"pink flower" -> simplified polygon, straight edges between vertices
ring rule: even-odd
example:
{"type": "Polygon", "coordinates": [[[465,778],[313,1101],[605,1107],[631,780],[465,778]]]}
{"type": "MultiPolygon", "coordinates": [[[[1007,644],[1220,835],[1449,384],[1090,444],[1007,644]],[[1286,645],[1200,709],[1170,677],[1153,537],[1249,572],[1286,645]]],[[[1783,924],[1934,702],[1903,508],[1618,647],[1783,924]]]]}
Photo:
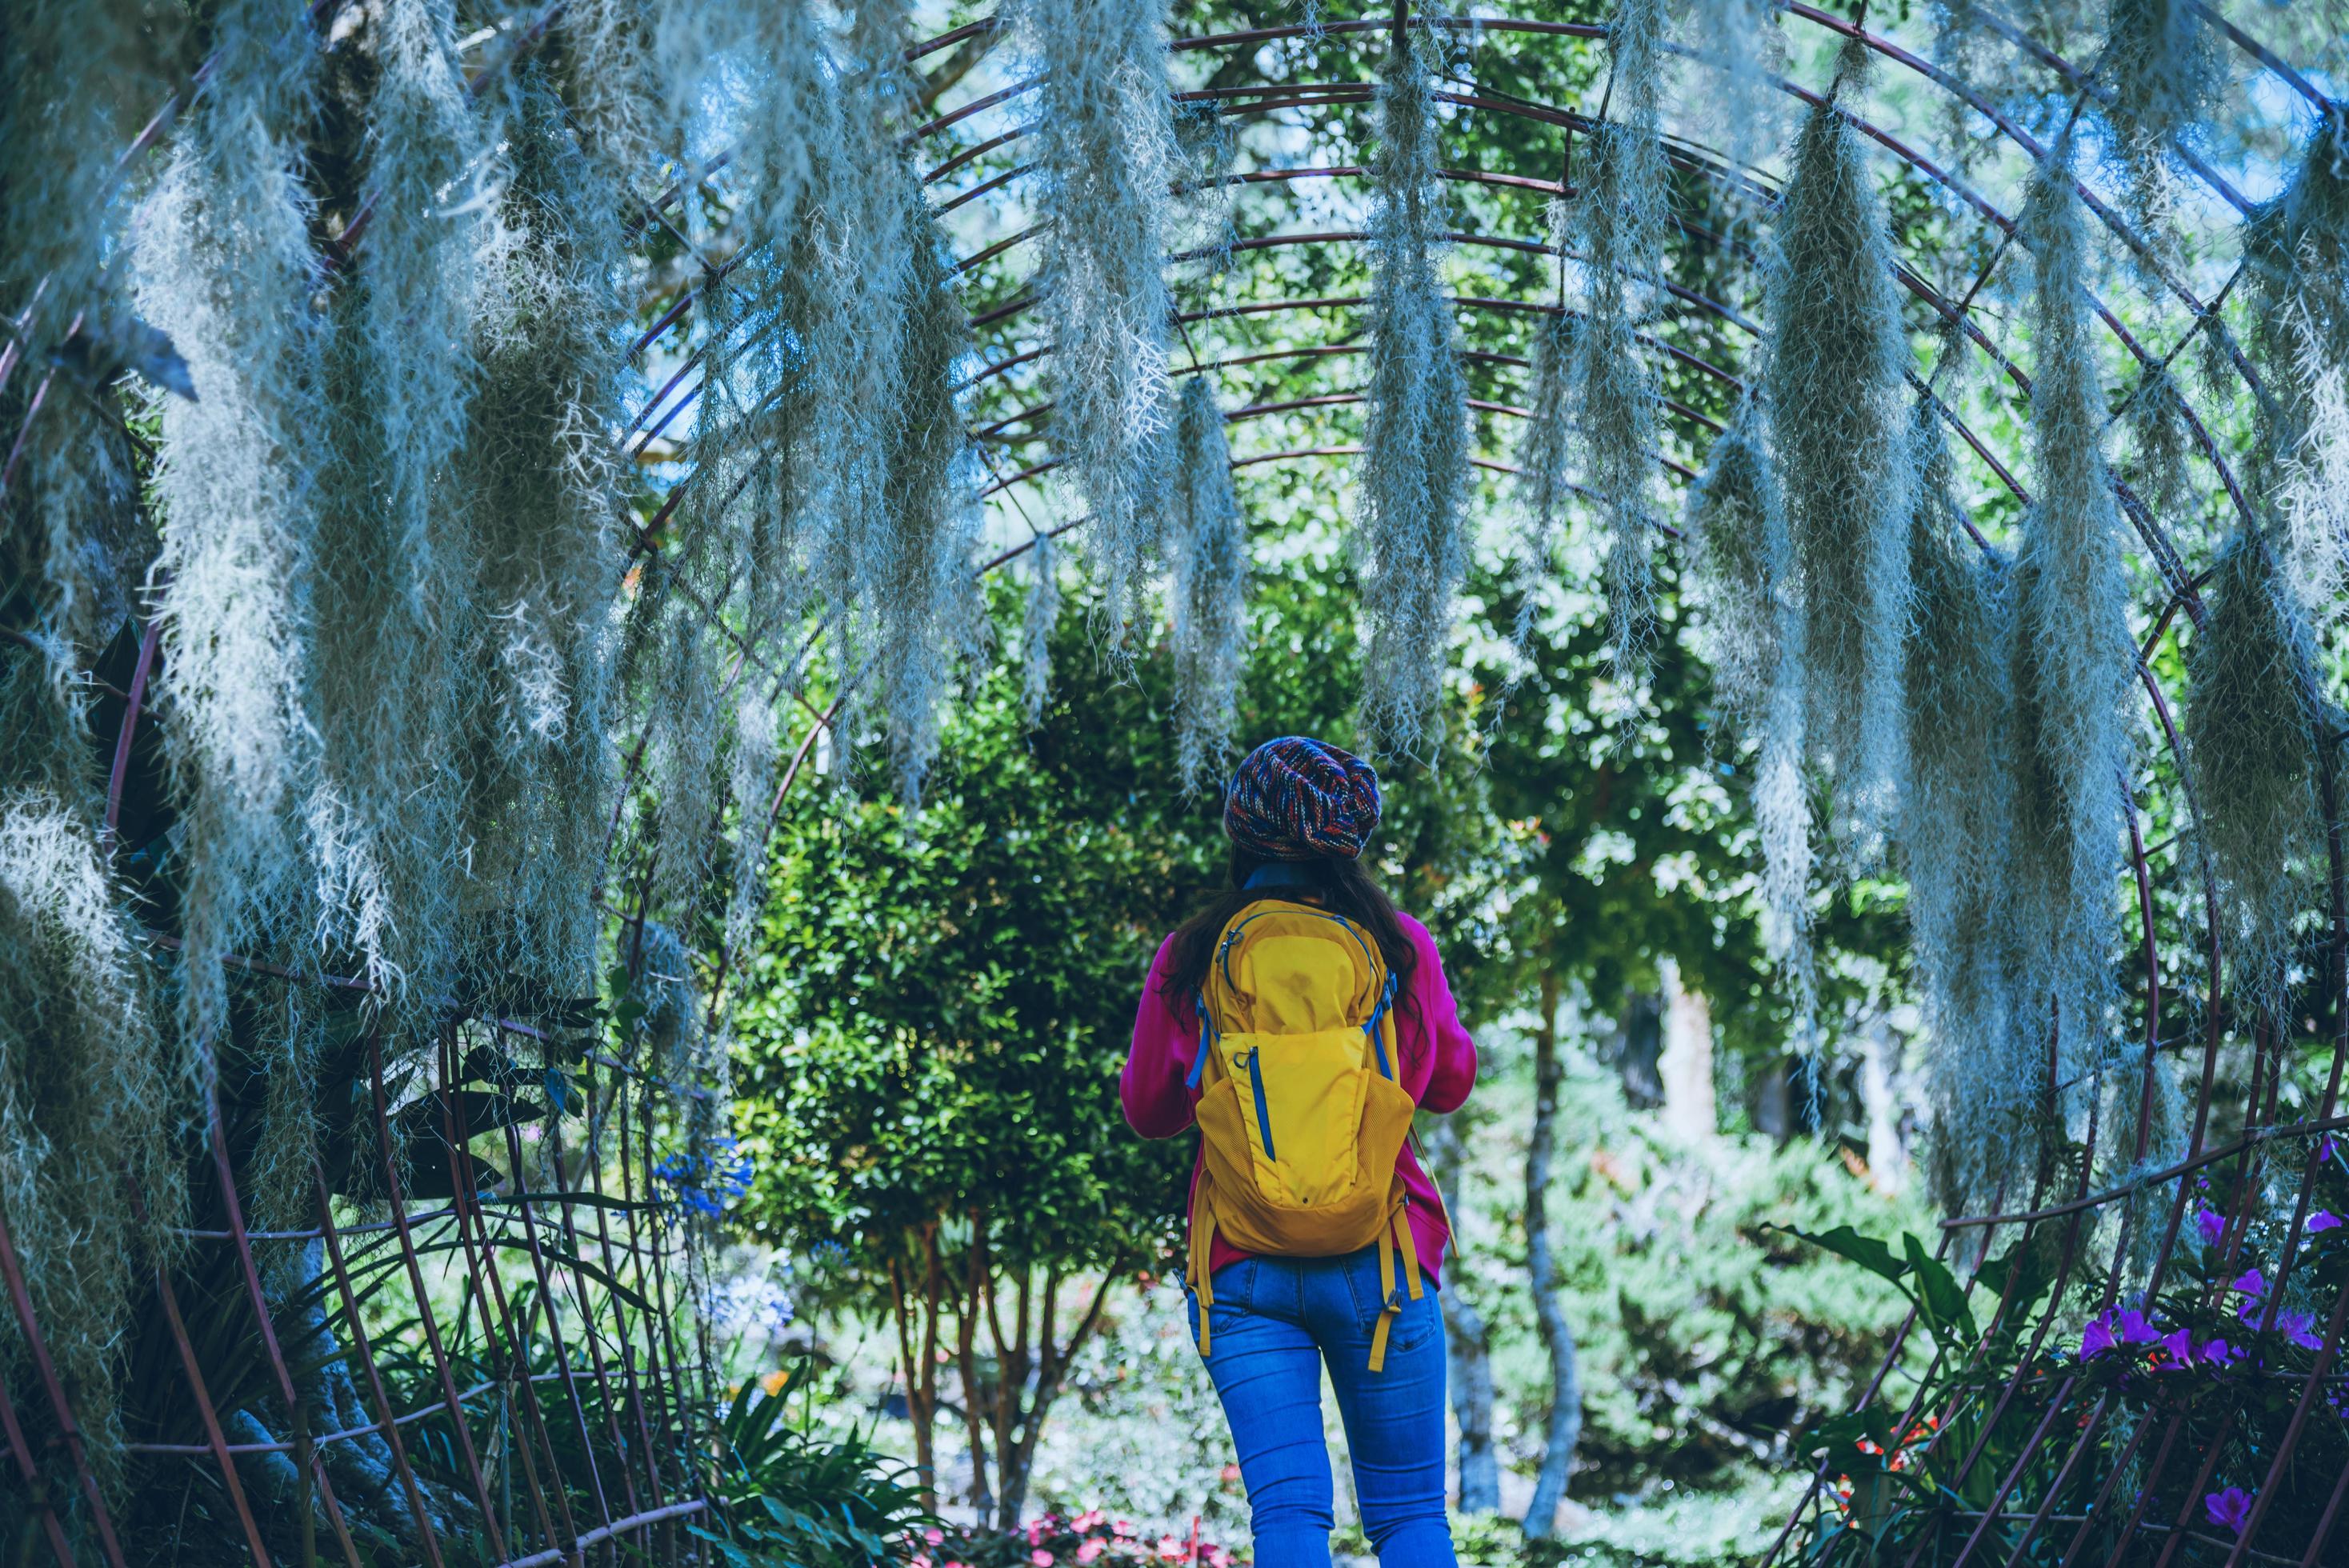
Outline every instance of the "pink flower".
{"type": "Polygon", "coordinates": [[[2240,1537],[2249,1519],[2253,1495],[2238,1487],[2230,1487],[2221,1491],[2207,1494],[2204,1500],[2207,1517],[2211,1524],[2228,1528],[2240,1537]]]}
{"type": "Polygon", "coordinates": [[[1231,1561],[1229,1553],[1220,1546],[1209,1548],[1205,1555],[1211,1568],[1227,1568],[1231,1561]]]}
{"type": "Polygon", "coordinates": [[[1130,1521],[1121,1518],[1114,1521],[1112,1526],[1114,1534],[1121,1537],[1133,1537],[1135,1533],[1135,1528],[1130,1521]]]}
{"type": "Polygon", "coordinates": [[[2322,1349],[2323,1342],[2313,1331],[2314,1317],[2312,1312],[2296,1311],[2281,1313],[2274,1326],[2292,1343],[2303,1348],[2313,1350],[2322,1349]]]}
{"type": "Polygon", "coordinates": [[[1098,1508],[1082,1512],[1069,1522],[1071,1528],[1080,1532],[1089,1531],[1102,1522],[1105,1516],[1098,1508]]]}
{"type": "Polygon", "coordinates": [[[1054,1554],[1048,1550],[1040,1548],[1030,1552],[1029,1561],[1037,1568],[1050,1568],[1054,1561],[1054,1554]]]}
{"type": "Polygon", "coordinates": [[[1040,1545],[1043,1528],[1041,1521],[1031,1522],[1027,1527],[1026,1533],[1029,1544],[1032,1547],[1040,1545]]]}
{"type": "Polygon", "coordinates": [[[923,1538],[929,1544],[935,1546],[942,1543],[944,1537],[942,1530],[936,1526],[926,1528],[923,1533],[923,1538]]]}
{"type": "Polygon", "coordinates": [[[1085,1540],[1077,1549],[1074,1558],[1079,1564],[1092,1564],[1105,1549],[1105,1543],[1097,1538],[1085,1540]]]}
{"type": "Polygon", "coordinates": [[[1174,1535],[1170,1534],[1160,1537],[1157,1548],[1160,1558],[1169,1562],[1183,1562],[1188,1555],[1187,1548],[1184,1541],[1174,1535]]]}
{"type": "Polygon", "coordinates": [[[2210,1209],[2203,1208],[2198,1210],[2194,1217],[2195,1227],[2205,1247],[2216,1247],[2223,1235],[2227,1222],[2225,1216],[2210,1209]]]}
{"type": "Polygon", "coordinates": [[[910,1568],[932,1568],[931,1560],[926,1553],[917,1553],[908,1560],[910,1568]]]}

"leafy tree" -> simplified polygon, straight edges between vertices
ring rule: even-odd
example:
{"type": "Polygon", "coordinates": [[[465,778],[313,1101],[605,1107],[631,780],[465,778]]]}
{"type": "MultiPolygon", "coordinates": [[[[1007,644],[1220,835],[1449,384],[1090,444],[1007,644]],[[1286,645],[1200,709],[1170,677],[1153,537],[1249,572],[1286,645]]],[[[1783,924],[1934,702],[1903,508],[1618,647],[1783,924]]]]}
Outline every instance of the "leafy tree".
{"type": "MultiPolygon", "coordinates": [[[[1187,846],[1147,801],[1132,741],[1153,731],[1142,722],[1054,725],[1030,746],[1015,683],[997,675],[968,695],[918,818],[895,804],[854,801],[805,813],[782,834],[740,1026],[740,1130],[760,1171],[747,1212],[762,1235],[842,1249],[834,1283],[843,1299],[884,1303],[895,1325],[925,1484],[933,1474],[939,1350],[948,1341],[962,1375],[978,1501],[988,1498],[986,1449],[991,1446],[1002,1517],[1016,1522],[1037,1435],[1070,1358],[1096,1326],[1111,1282],[1164,1253],[1180,1204],[1184,1150],[1136,1140],[1123,1125],[1113,1093],[1140,979],[1191,867],[1187,846]]],[[[1101,685],[1087,698],[1133,708],[1137,691],[1101,685]]]]}

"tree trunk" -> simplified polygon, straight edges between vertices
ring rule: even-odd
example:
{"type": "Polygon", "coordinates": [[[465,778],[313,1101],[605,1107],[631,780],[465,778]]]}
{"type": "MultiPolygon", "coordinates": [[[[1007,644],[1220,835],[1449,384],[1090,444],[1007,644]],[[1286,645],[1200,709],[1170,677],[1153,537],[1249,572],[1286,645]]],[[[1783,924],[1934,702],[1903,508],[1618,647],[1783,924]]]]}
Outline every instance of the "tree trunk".
{"type": "Polygon", "coordinates": [[[1869,1184],[1886,1195],[1898,1197],[1905,1185],[1908,1161],[1900,1124],[1901,1109],[1893,1077],[1898,1047],[1889,1019],[1879,1014],[1858,1032],[1861,1053],[1858,1086],[1868,1128],[1867,1161],[1869,1184]]]}
{"type": "Polygon", "coordinates": [[[967,1258],[964,1284],[957,1299],[957,1353],[972,1478],[967,1499],[978,1519],[984,1520],[994,1508],[988,1479],[985,1392],[978,1369],[976,1334],[987,1277],[987,1253],[984,1212],[972,1212],[972,1236],[967,1258]]]}
{"type": "Polygon", "coordinates": [[[1713,1076],[1713,1043],[1709,1002],[1703,995],[1684,990],[1677,961],[1667,957],[1660,965],[1664,1000],[1663,1047],[1660,1063],[1663,1104],[1662,1119],[1666,1132],[1683,1146],[1711,1144],[1718,1133],[1716,1098],[1713,1076]]]}
{"type": "Polygon", "coordinates": [[[1613,1061],[1629,1103],[1637,1108],[1656,1108],[1664,1104],[1666,1092],[1660,1064],[1665,1046],[1665,1010],[1663,998],[1654,992],[1632,991],[1626,995],[1618,1028],[1610,1045],[1613,1061]]]}
{"type": "Polygon", "coordinates": [[[1528,1275],[1540,1336],[1551,1361],[1551,1401],[1544,1454],[1523,1529],[1529,1539],[1546,1539],[1553,1532],[1557,1510],[1565,1496],[1581,1424],[1579,1379],[1572,1331],[1557,1296],[1556,1263],[1549,1243],[1546,1199],[1554,1151],[1558,1088],[1562,1076],[1557,1040],[1557,985],[1554,974],[1546,972],[1541,980],[1541,1014],[1535,1038],[1536,1099],[1533,1129],[1526,1157],[1524,1219],[1526,1235],[1528,1275]]]}
{"type": "Polygon", "coordinates": [[[986,1313],[998,1354],[999,1377],[988,1398],[996,1460],[996,1515],[999,1529],[1018,1527],[1044,1420],[1063,1385],[1069,1366],[1098,1328],[1111,1287],[1125,1272],[1122,1259],[1104,1273],[1084,1313],[1064,1345],[1057,1340],[1057,1313],[1063,1275],[1058,1268],[1048,1270],[1040,1295],[1034,1290],[1033,1274],[1023,1265],[1019,1274],[1012,1333],[1006,1334],[998,1292],[1000,1276],[990,1273],[985,1283],[986,1313]],[[1031,1367],[1037,1375],[1033,1391],[1027,1387],[1031,1367]],[[1040,1305],[1040,1318],[1030,1314],[1040,1305]]]}
{"type": "Polygon", "coordinates": [[[1448,1372],[1452,1403],[1458,1427],[1459,1507],[1463,1512],[1498,1512],[1500,1505],[1497,1459],[1492,1443],[1493,1381],[1489,1328],[1464,1287],[1464,1271],[1455,1265],[1458,1255],[1459,1176],[1464,1159],[1462,1141],[1454,1116],[1433,1119],[1426,1145],[1448,1214],[1454,1216],[1454,1267],[1438,1296],[1447,1328],[1448,1372]]]}
{"type": "Polygon", "coordinates": [[[936,1512],[936,1498],[934,1431],[936,1405],[936,1357],[942,1280],[937,1251],[937,1223],[934,1221],[921,1227],[918,1235],[922,1251],[920,1294],[917,1297],[909,1277],[915,1266],[910,1259],[890,1264],[892,1293],[909,1419],[914,1429],[916,1467],[924,1510],[936,1512]]]}

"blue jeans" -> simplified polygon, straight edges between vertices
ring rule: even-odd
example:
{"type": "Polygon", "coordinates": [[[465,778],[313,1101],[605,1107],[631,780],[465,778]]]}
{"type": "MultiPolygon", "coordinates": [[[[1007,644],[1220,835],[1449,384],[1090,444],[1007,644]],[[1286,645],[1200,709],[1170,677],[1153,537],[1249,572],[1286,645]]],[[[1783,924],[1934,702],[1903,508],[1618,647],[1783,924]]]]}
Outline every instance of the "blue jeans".
{"type": "MultiPolygon", "coordinates": [[[[1207,1368],[1226,1411],[1250,1504],[1257,1568],[1330,1568],[1334,1486],[1321,1417],[1320,1379],[1325,1357],[1350,1449],[1362,1524],[1383,1568],[1457,1568],[1445,1510],[1445,1344],[1435,1289],[1426,1284],[1418,1301],[1404,1297],[1379,1373],[1367,1370],[1371,1337],[1381,1303],[1376,1250],[1331,1258],[1260,1257],[1232,1263],[1214,1274],[1207,1368]]],[[[1198,1305],[1194,1294],[1189,1312],[1195,1338],[1198,1305]]]]}

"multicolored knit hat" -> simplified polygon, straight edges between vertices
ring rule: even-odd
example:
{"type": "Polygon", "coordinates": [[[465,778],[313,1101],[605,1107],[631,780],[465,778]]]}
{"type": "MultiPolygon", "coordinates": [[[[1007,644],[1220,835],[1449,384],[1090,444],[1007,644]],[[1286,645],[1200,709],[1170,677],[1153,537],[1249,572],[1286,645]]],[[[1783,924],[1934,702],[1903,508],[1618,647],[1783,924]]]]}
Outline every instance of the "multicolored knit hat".
{"type": "Polygon", "coordinates": [[[1381,797],[1377,777],[1371,764],[1343,750],[1304,737],[1284,737],[1263,743],[1242,760],[1226,797],[1224,823],[1226,833],[1240,848],[1267,860],[1294,861],[1323,858],[1352,859],[1360,856],[1381,816],[1381,797]]]}

